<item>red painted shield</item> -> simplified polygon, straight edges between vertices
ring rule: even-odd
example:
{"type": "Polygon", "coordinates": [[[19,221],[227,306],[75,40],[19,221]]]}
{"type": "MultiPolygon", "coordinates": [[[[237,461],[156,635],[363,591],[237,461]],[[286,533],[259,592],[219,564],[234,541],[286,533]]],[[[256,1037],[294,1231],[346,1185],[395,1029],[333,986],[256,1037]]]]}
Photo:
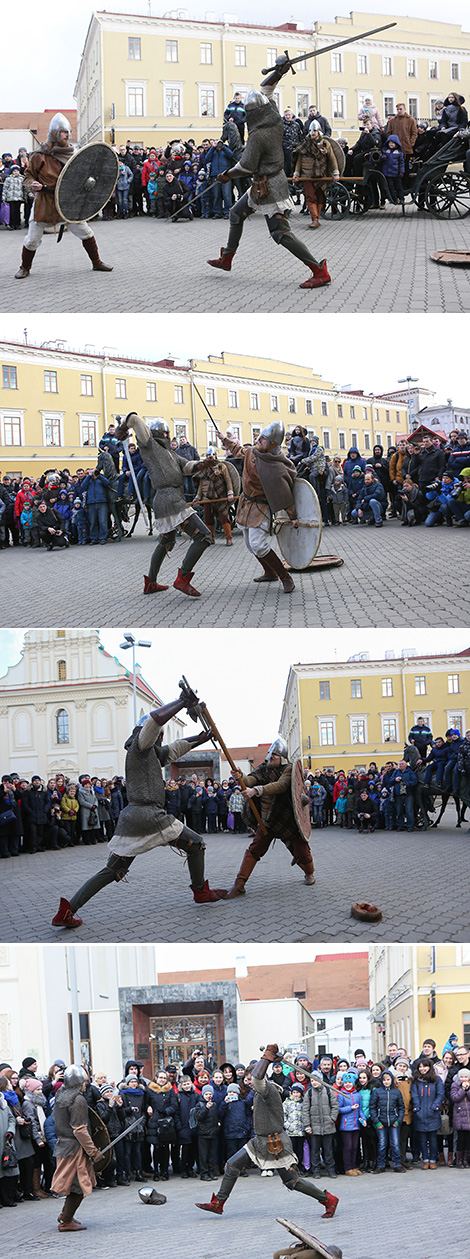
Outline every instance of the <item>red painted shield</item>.
{"type": "Polygon", "coordinates": [[[311,828],[310,819],[310,802],[305,790],[303,765],[299,757],[293,763],[292,767],[291,784],[291,790],[293,809],[295,818],[300,831],[304,838],[308,841],[310,837],[311,828]]]}

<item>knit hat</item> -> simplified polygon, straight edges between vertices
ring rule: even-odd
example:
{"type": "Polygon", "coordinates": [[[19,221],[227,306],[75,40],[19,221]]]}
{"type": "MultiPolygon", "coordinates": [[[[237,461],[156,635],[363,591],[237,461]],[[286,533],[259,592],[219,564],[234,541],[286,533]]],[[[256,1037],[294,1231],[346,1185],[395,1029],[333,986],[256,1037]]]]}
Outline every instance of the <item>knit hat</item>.
{"type": "Polygon", "coordinates": [[[21,1065],[24,1070],[30,1070],[37,1060],[33,1057],[29,1056],[24,1058],[21,1065]]]}
{"type": "Polygon", "coordinates": [[[323,1083],[324,1078],[320,1070],[313,1070],[310,1074],[310,1079],[314,1081],[319,1081],[317,1082],[323,1083]]]}
{"type": "Polygon", "coordinates": [[[126,1077],[125,1082],[128,1086],[131,1082],[135,1082],[139,1087],[140,1083],[139,1078],[135,1074],[131,1074],[127,1076],[126,1077]]]}
{"type": "Polygon", "coordinates": [[[201,1093],[202,1097],[209,1096],[213,1098],[214,1092],[213,1087],[209,1084],[204,1086],[201,1093]]]}
{"type": "Polygon", "coordinates": [[[31,1077],[25,1078],[22,1083],[26,1091],[32,1092],[37,1091],[42,1091],[42,1082],[31,1077]]]}
{"type": "Polygon", "coordinates": [[[304,1093],[304,1086],[300,1083],[294,1083],[291,1087],[291,1095],[295,1092],[296,1092],[300,1093],[302,1097],[304,1093]]]}
{"type": "Polygon", "coordinates": [[[354,1070],[350,1069],[343,1073],[342,1079],[344,1083],[357,1083],[358,1073],[354,1070]]]}
{"type": "Polygon", "coordinates": [[[66,1065],[64,1061],[61,1059],[55,1059],[52,1065],[55,1066],[61,1067],[61,1068],[65,1069],[66,1065]]]}
{"type": "Polygon", "coordinates": [[[469,1078],[470,1078],[470,1070],[467,1068],[463,1068],[457,1073],[460,1079],[469,1078]]]}
{"type": "Polygon", "coordinates": [[[230,1093],[234,1094],[238,1096],[240,1095],[240,1086],[235,1083],[229,1083],[227,1090],[227,1095],[230,1093]]]}
{"type": "Polygon", "coordinates": [[[109,1093],[114,1093],[114,1089],[112,1085],[108,1083],[100,1087],[100,1092],[102,1097],[106,1097],[104,1096],[109,1093]]]}

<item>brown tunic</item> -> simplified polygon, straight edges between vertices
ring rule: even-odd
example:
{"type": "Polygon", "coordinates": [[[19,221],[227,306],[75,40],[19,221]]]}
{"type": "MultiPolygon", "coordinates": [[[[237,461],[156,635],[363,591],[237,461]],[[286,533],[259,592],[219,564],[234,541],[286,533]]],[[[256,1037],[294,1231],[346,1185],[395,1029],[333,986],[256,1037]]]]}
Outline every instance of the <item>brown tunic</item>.
{"type": "Polygon", "coordinates": [[[34,211],[34,221],[40,223],[58,224],[64,221],[55,206],[54,193],[58,178],[64,165],[49,153],[37,151],[31,155],[25,174],[24,185],[27,191],[31,191],[31,181],[37,181],[44,185],[40,192],[35,194],[34,211]]]}
{"type": "Polygon", "coordinates": [[[226,437],[222,444],[237,458],[244,458],[244,463],[242,477],[242,492],[240,496],[236,516],[236,521],[241,527],[256,528],[270,515],[270,509],[265,496],[257,470],[253,448],[242,446],[236,439],[226,437]]]}

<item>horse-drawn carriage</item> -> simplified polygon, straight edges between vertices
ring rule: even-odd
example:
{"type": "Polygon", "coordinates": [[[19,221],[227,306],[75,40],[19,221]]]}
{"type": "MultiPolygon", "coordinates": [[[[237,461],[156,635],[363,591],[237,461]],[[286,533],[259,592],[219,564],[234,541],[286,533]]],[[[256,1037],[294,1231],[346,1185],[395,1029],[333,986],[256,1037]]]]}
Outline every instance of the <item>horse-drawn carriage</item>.
{"type": "MultiPolygon", "coordinates": [[[[468,157],[470,138],[470,130],[457,134],[443,147],[427,160],[412,159],[408,172],[402,178],[405,197],[418,208],[441,218],[461,219],[470,214],[470,170],[468,157]]],[[[376,208],[387,198],[392,199],[387,178],[382,171],[382,150],[376,147],[365,157],[362,176],[341,174],[340,181],[329,182],[322,217],[338,221],[350,214],[362,215],[371,209],[376,208]]],[[[402,212],[406,211],[403,203],[402,212]]]]}

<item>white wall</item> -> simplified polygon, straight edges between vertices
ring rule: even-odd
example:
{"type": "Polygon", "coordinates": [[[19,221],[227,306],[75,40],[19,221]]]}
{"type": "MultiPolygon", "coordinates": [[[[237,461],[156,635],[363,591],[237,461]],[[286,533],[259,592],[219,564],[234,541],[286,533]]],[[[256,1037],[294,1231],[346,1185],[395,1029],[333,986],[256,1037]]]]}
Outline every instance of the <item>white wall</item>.
{"type": "Polygon", "coordinates": [[[369,1009],[351,1009],[315,1011],[316,1026],[318,1029],[318,1019],[325,1019],[326,1025],[325,1031],[316,1031],[315,1038],[317,1049],[319,1045],[326,1045],[326,1052],[352,1060],[356,1048],[363,1048],[367,1057],[371,1056],[372,1048],[371,1025],[368,1019],[369,1009]],[[353,1029],[351,1033],[344,1031],[344,1017],[351,1017],[353,1021],[353,1029]]]}
{"type": "MultiPolygon", "coordinates": [[[[260,1057],[260,1047],[275,1041],[282,1045],[294,1044],[312,1028],[312,1019],[297,999],[280,999],[274,1000],[238,1002],[238,1029],[240,1061],[246,1064],[250,1059],[260,1057]]],[[[314,1035],[311,1040],[305,1043],[307,1051],[313,1051],[314,1035]]]]}

